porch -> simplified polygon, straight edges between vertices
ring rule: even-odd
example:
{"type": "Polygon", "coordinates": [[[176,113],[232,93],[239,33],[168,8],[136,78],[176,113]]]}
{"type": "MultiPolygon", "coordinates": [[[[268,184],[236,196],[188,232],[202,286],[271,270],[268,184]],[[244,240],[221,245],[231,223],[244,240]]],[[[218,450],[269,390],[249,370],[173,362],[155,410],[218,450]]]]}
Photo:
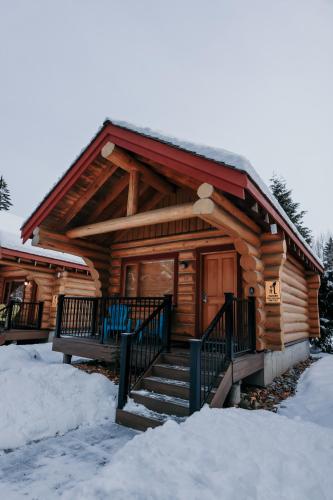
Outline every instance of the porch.
{"type": "MultiPolygon", "coordinates": [[[[174,326],[176,306],[172,304],[172,296],[156,297],[59,297],[56,333],[53,344],[53,349],[64,353],[64,362],[70,362],[72,355],[81,356],[120,364],[120,375],[117,420],[122,423],[142,428],[145,417],[130,414],[124,409],[129,398],[145,403],[147,408],[162,407],[165,412],[169,411],[190,414],[200,409],[206,402],[214,406],[222,406],[230,390],[232,384],[263,368],[263,353],[255,353],[255,298],[241,299],[237,298],[231,293],[226,293],[224,302],[204,333],[199,337],[180,342],[173,339],[172,330],[174,326]],[[165,397],[170,400],[165,403],[165,397]]],[[[147,427],[152,422],[146,420],[147,427]]]]}
{"type": "Polygon", "coordinates": [[[42,340],[47,340],[49,335],[49,331],[41,328],[44,302],[29,302],[11,301],[0,309],[0,345],[2,345],[13,341],[20,342],[26,342],[42,340]]]}

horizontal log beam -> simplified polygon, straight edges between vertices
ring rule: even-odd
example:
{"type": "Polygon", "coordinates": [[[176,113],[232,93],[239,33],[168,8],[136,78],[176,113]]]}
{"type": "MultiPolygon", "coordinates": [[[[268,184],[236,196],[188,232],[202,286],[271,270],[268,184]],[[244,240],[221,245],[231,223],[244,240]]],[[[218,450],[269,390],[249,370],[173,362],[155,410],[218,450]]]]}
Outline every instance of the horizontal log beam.
{"type": "Polygon", "coordinates": [[[253,231],[246,227],[234,217],[216,204],[213,200],[207,198],[205,199],[200,199],[196,201],[193,207],[194,213],[215,227],[225,229],[228,234],[235,237],[239,237],[245,240],[255,247],[260,247],[260,239],[253,231]]]}
{"type": "Polygon", "coordinates": [[[259,235],[261,232],[260,227],[249,217],[224,196],[216,190],[213,185],[206,183],[202,183],[197,190],[198,197],[202,199],[211,198],[215,203],[223,208],[233,215],[246,226],[254,232],[259,235]]]}
{"type": "Polygon", "coordinates": [[[186,219],[193,218],[197,216],[194,212],[192,203],[185,204],[163,208],[141,213],[131,216],[114,219],[79,227],[69,230],[66,234],[66,236],[72,239],[88,236],[108,233],[121,230],[168,222],[176,221],[182,219],[186,219]]]}

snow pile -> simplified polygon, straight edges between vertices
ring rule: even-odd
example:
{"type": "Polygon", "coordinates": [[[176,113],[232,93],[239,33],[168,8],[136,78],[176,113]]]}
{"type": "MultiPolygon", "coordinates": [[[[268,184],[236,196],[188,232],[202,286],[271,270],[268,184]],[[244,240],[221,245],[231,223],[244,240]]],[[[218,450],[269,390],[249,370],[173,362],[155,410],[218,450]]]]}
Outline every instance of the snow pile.
{"type": "Polygon", "coordinates": [[[236,409],[217,410],[206,407],[181,425],[169,420],[164,426],[137,436],[125,445],[113,458],[110,465],[100,474],[90,482],[66,493],[64,499],[142,499],[216,499],[237,500],[241,499],[274,500],[329,498],[333,487],[331,468],[333,457],[333,432],[310,423],[299,422],[265,411],[251,411],[236,409]]]}
{"type": "Polygon", "coordinates": [[[309,421],[333,429],[333,356],[328,354],[311,366],[311,369],[306,370],[302,375],[298,385],[297,392],[293,398],[289,398],[279,409],[279,413],[299,421],[309,421]]]}
{"type": "Polygon", "coordinates": [[[69,365],[62,364],[60,354],[51,352],[51,344],[39,346],[2,346],[0,350],[0,382],[1,398],[0,421],[0,449],[11,449],[32,441],[58,434],[62,434],[83,424],[94,424],[109,419],[114,419],[117,391],[117,387],[102,375],[95,374],[89,375],[69,365]]]}
{"type": "Polygon", "coordinates": [[[333,374],[333,356],[327,356],[317,362],[303,374],[296,397],[289,399],[283,411],[287,416],[266,411],[250,411],[239,409],[218,410],[206,408],[179,424],[170,420],[161,427],[136,436],[112,457],[109,465],[95,478],[67,491],[63,498],[70,500],[80,499],[141,499],[145,498],[165,500],[190,498],[204,500],[224,499],[231,500],[307,500],[332,498],[333,484],[331,465],[333,457],[333,391],[331,382],[333,374]]]}
{"type": "Polygon", "coordinates": [[[32,246],[30,239],[24,244],[22,243],[20,235],[20,228],[23,224],[23,218],[7,212],[0,212],[0,247],[10,249],[42,256],[76,264],[85,265],[84,261],[80,257],[65,253],[41,248],[40,247],[32,246]]]}

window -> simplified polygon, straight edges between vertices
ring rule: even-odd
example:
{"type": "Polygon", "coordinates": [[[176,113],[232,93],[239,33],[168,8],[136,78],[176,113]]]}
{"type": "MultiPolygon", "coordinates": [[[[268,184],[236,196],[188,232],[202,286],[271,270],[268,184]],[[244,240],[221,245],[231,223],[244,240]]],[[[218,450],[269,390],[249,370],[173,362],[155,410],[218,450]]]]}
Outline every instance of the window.
{"type": "Polygon", "coordinates": [[[125,267],[124,292],[126,296],[157,297],[162,296],[165,294],[174,294],[174,259],[160,259],[158,260],[145,260],[127,263],[125,267]]]}
{"type": "Polygon", "coordinates": [[[3,303],[7,303],[11,300],[20,301],[21,303],[24,299],[24,281],[6,281],[5,284],[5,288],[4,292],[3,303]]]}

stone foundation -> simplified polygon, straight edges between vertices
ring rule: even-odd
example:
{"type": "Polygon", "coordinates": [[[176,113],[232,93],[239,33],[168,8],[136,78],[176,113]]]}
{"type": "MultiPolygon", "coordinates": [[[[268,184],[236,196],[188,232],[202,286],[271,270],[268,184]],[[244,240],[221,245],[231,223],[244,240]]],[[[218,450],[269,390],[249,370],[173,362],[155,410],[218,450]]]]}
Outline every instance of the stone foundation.
{"type": "Polygon", "coordinates": [[[269,351],[265,353],[264,362],[264,369],[252,375],[246,379],[247,383],[260,386],[265,386],[271,383],[275,377],[283,374],[290,368],[296,364],[307,359],[310,355],[309,346],[309,341],[307,340],[302,341],[286,347],[283,351],[269,351]]]}

